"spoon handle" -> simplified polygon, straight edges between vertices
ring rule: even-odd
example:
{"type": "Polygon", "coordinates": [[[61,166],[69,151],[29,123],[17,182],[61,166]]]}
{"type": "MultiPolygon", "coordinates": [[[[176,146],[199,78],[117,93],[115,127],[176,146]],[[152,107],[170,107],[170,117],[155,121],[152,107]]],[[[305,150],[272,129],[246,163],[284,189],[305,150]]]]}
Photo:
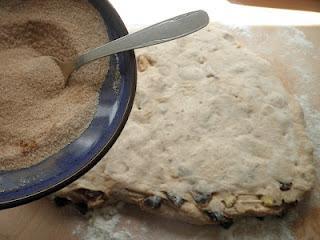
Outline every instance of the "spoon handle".
{"type": "Polygon", "coordinates": [[[208,25],[209,21],[208,14],[203,10],[187,13],[165,21],[159,23],[134,33],[130,34],[108,43],[100,47],[91,50],[84,54],[80,56],[76,60],[76,69],[80,68],[82,65],[86,64],[91,61],[107,56],[117,53],[122,52],[129,50],[137,49],[154,45],[169,41],[188,35],[197,31],[203,28],[208,25]]]}

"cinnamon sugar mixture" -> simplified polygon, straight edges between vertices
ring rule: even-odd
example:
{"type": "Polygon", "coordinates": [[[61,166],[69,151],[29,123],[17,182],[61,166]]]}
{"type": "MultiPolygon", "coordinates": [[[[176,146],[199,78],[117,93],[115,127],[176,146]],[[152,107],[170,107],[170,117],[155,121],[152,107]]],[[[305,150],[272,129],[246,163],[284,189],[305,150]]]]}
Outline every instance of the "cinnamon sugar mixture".
{"type": "Polygon", "coordinates": [[[102,19],[98,12],[86,0],[0,0],[0,170],[10,170],[24,168],[34,165],[55,153],[74,140],[87,128],[93,117],[96,108],[99,90],[104,79],[108,68],[107,59],[94,62],[82,68],[72,75],[67,86],[59,68],[53,60],[47,56],[52,56],[65,60],[80,53],[103,44],[108,41],[106,28],[102,19]]]}

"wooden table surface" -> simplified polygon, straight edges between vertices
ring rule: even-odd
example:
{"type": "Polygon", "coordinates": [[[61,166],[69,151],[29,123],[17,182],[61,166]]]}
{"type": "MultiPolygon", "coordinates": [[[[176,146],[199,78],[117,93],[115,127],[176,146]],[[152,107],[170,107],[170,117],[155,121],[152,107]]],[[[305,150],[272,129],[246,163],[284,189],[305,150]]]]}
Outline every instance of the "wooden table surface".
{"type": "MultiPolygon", "coordinates": [[[[308,97],[310,100],[310,104],[314,111],[320,111],[320,54],[318,58],[317,56],[320,52],[320,27],[316,26],[308,27],[300,27],[299,30],[303,32],[307,41],[313,43],[313,48],[303,51],[296,51],[296,49],[290,49],[286,43],[287,40],[283,34],[292,31],[292,28],[274,27],[258,27],[235,29],[234,32],[243,43],[245,45],[272,62],[277,73],[288,86],[291,92],[298,97],[308,97]],[[304,83],[299,74],[290,68],[295,60],[301,62],[302,69],[305,65],[308,69],[308,74],[312,73],[311,80],[304,83]],[[292,57],[286,53],[290,51],[293,53],[292,57]],[[310,57],[312,53],[315,57],[310,57]],[[314,51],[307,53],[307,51],[314,51]]],[[[50,240],[62,239],[67,240],[77,240],[78,238],[74,233],[75,229],[85,225],[85,219],[75,211],[69,208],[57,208],[47,199],[43,199],[36,202],[17,208],[0,211],[0,240],[20,240],[24,239],[41,240],[43,239],[50,240]]],[[[320,239],[320,201],[318,202],[317,195],[320,195],[319,183],[317,185],[310,199],[308,199],[296,209],[300,213],[302,217],[295,221],[292,228],[293,233],[296,239],[303,239],[313,240],[320,239]]],[[[178,223],[173,223],[163,220],[163,231],[168,231],[170,236],[180,235],[185,237],[185,231],[190,235],[195,231],[201,231],[200,227],[193,227],[178,223]]],[[[137,209],[130,209],[127,214],[129,219],[135,219],[140,218],[155,225],[160,224],[157,220],[147,214],[141,214],[137,209]]],[[[219,230],[212,230],[211,239],[225,239],[219,237],[219,230]]],[[[319,7],[316,10],[320,9],[319,1],[311,1],[314,7],[319,7]]],[[[286,2],[301,2],[300,1],[291,0],[286,2]]],[[[256,1],[264,4],[268,1],[256,1]]],[[[316,159],[317,163],[317,167],[319,167],[319,159],[316,159]]],[[[253,2],[248,0],[246,3],[253,2]]]]}
{"type": "Polygon", "coordinates": [[[318,0],[229,0],[230,2],[235,3],[246,5],[254,6],[267,7],[277,8],[286,9],[300,10],[313,11],[320,11],[320,1],[318,0]]]}
{"type": "Polygon", "coordinates": [[[312,11],[320,11],[320,1],[318,0],[302,0],[304,1],[298,0],[248,0],[229,0],[230,2],[240,4],[253,6],[266,7],[278,8],[287,9],[299,10],[312,11]]]}
{"type": "Polygon", "coordinates": [[[73,234],[74,229],[83,223],[83,219],[77,211],[71,208],[58,208],[48,199],[43,199],[27,205],[7,210],[0,211],[0,240],[55,240],[59,239],[68,240],[75,240],[79,239],[73,234]]]}

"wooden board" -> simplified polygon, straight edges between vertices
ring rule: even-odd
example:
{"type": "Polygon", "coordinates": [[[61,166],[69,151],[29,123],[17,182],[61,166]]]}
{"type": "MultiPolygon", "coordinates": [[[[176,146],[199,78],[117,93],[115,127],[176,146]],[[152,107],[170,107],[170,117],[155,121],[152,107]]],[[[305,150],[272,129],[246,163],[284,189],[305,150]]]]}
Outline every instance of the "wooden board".
{"type": "Polygon", "coordinates": [[[235,3],[246,5],[254,6],[267,7],[277,8],[286,9],[300,10],[313,11],[319,11],[320,9],[320,1],[318,0],[302,0],[304,1],[298,0],[229,0],[230,2],[235,3]]]}
{"type": "MultiPolygon", "coordinates": [[[[309,111],[320,112],[320,25],[310,27],[301,27],[297,29],[281,27],[252,27],[238,28],[232,29],[243,44],[272,62],[275,70],[291,92],[299,98],[308,98],[309,111]],[[288,44],[291,40],[292,45],[288,44]]],[[[0,240],[44,239],[49,240],[61,239],[68,240],[76,240],[80,238],[74,234],[76,229],[84,229],[86,220],[70,208],[58,209],[46,198],[28,205],[0,212],[0,240]]],[[[228,234],[223,230],[217,227],[198,227],[160,218],[141,212],[133,206],[123,209],[119,228],[127,229],[132,233],[133,239],[214,239],[218,240],[225,239],[228,234]],[[147,228],[148,232],[140,230],[147,228]]],[[[300,217],[292,223],[291,228],[292,235],[298,240],[311,239],[320,239],[320,196],[319,182],[310,197],[296,209],[300,217]]],[[[243,233],[240,228],[233,231],[240,236],[247,234],[253,236],[257,230],[253,229],[247,233],[243,233]]],[[[316,164],[319,170],[320,160],[316,156],[316,164]]],[[[281,224],[288,219],[275,219],[281,224]]],[[[320,135],[316,144],[320,144],[320,135]]],[[[266,222],[266,231],[269,231],[266,222]]]]}
{"type": "Polygon", "coordinates": [[[76,228],[84,223],[82,217],[75,209],[69,208],[58,208],[48,199],[42,199],[31,204],[7,210],[0,211],[0,240],[56,240],[60,239],[67,240],[77,240],[78,238],[72,233],[76,228]]]}

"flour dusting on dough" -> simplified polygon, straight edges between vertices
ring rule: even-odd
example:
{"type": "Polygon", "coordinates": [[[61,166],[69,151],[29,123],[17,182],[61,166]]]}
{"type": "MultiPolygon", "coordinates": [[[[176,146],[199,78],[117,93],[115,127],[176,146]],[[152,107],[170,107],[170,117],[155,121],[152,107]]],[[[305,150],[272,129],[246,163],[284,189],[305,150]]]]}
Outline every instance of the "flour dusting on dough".
{"type": "Polygon", "coordinates": [[[136,204],[146,210],[198,224],[218,223],[228,226],[232,223],[232,218],[249,215],[260,216],[280,214],[287,205],[303,198],[305,193],[311,189],[314,179],[314,169],[312,157],[312,147],[305,131],[303,115],[300,107],[294,97],[290,95],[274,72],[271,63],[242,47],[231,34],[212,26],[191,36],[172,42],[137,51],[139,56],[143,56],[143,71],[139,75],[139,81],[135,104],[130,119],[118,141],[104,159],[83,178],[72,184],[59,194],[66,197],[74,189],[85,188],[105,193],[109,197],[136,204]]]}

